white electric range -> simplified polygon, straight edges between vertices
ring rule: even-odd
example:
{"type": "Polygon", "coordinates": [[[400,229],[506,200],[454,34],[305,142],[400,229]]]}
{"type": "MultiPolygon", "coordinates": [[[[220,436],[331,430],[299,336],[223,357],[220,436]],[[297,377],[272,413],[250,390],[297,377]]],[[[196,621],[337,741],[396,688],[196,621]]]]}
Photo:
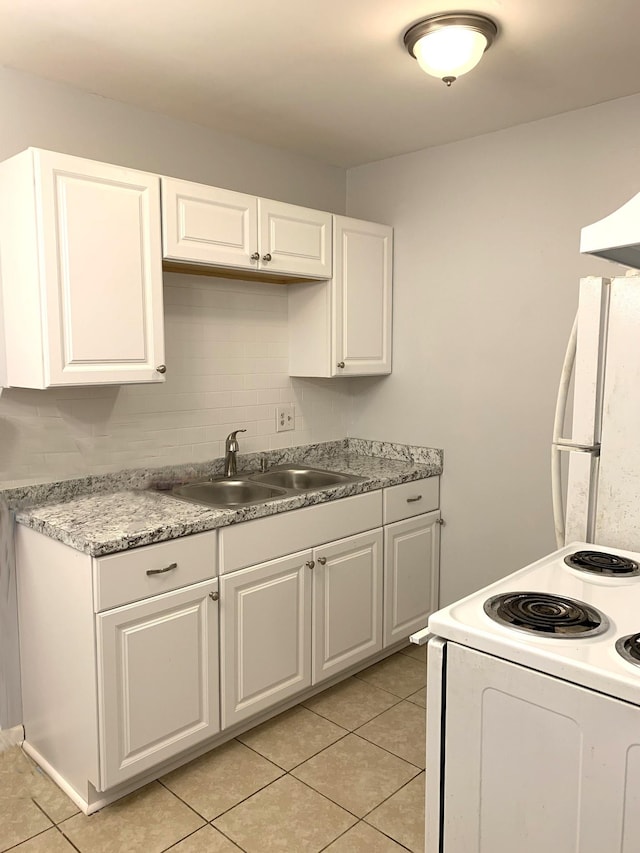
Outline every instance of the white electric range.
{"type": "Polygon", "coordinates": [[[432,615],[427,629],[411,639],[428,643],[427,732],[427,853],[640,853],[640,554],[583,543],[574,543],[432,615]]]}

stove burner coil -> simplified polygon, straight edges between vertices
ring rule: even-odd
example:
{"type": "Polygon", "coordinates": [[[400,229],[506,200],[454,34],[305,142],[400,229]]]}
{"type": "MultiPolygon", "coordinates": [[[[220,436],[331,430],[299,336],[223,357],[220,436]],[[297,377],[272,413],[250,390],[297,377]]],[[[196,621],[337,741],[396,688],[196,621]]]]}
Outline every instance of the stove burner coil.
{"type": "Polygon", "coordinates": [[[608,620],[604,615],[591,606],[576,600],[547,593],[533,592],[513,592],[491,597],[485,602],[484,609],[487,615],[496,622],[511,628],[529,633],[557,638],[580,638],[592,636],[604,632],[608,627],[608,620]]]}
{"type": "Polygon", "coordinates": [[[564,562],[571,567],[583,571],[608,576],[635,576],[640,574],[640,566],[631,559],[602,552],[585,550],[576,552],[565,557],[564,562]]]}
{"type": "Polygon", "coordinates": [[[624,659],[633,664],[640,665],[640,632],[632,635],[628,635],[621,638],[615,644],[616,650],[624,659]]]}

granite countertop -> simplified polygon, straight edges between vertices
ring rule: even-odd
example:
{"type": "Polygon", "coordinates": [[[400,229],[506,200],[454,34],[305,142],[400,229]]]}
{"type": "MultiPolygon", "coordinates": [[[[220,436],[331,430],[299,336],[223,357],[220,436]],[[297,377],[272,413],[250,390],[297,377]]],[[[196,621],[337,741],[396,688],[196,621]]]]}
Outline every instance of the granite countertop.
{"type": "Polygon", "coordinates": [[[306,465],[357,475],[363,480],[285,497],[256,505],[231,509],[219,509],[179,499],[166,492],[153,490],[154,484],[162,487],[192,479],[220,476],[220,459],[206,466],[190,466],[130,472],[9,490],[0,495],[15,511],[18,522],[92,556],[100,556],[274,514],[442,474],[442,450],[355,439],[341,441],[239,457],[239,476],[259,470],[260,458],[265,457],[269,466],[304,461],[306,465]]]}

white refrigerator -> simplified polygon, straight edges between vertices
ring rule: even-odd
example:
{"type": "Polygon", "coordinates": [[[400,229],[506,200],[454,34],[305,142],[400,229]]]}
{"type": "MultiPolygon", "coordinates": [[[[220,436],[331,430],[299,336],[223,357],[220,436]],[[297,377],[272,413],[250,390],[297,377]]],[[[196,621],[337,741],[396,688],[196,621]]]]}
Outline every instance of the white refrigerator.
{"type": "MultiPolygon", "coordinates": [[[[627,275],[610,279],[591,277],[581,280],[577,316],[568,347],[559,390],[552,449],[552,484],[557,547],[573,541],[591,542],[604,546],[640,551],[640,274],[633,268],[627,275]],[[570,436],[562,435],[566,403],[570,393],[573,372],[573,412],[570,436]],[[561,458],[569,456],[565,507],[561,479],[561,458]]],[[[581,251],[640,268],[640,197],[639,193],[620,209],[604,219],[581,230],[581,251]]]]}

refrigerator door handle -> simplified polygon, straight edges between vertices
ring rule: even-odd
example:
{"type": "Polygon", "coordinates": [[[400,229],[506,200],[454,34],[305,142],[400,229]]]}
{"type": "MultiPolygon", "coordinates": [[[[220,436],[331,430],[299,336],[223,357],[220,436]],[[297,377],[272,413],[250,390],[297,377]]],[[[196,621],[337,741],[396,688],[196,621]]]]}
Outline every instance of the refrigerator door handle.
{"type": "Polygon", "coordinates": [[[576,357],[577,341],[578,313],[576,315],[567,346],[558,391],[553,428],[551,455],[551,470],[552,502],[555,532],[558,547],[563,547],[565,543],[565,519],[560,458],[560,443],[565,441],[561,436],[564,423],[571,379],[576,357]]]}

